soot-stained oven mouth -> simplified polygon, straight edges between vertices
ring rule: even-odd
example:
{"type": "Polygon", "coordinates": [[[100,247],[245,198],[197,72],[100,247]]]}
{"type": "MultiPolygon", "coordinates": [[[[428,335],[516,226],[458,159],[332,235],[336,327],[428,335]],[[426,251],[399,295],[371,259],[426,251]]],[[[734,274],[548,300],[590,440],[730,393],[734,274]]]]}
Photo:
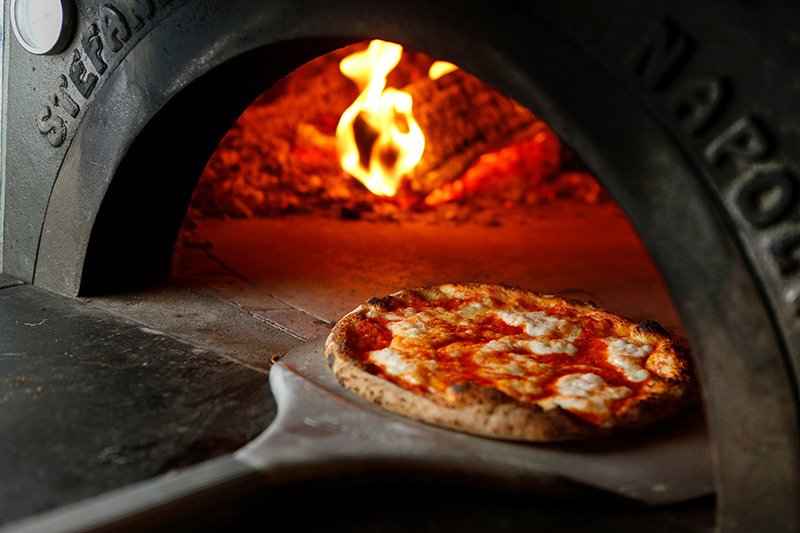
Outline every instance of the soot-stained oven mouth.
{"type": "MultiPolygon", "coordinates": [[[[513,1],[499,6],[352,1],[333,6],[311,1],[283,5],[243,0],[202,3],[144,0],[127,2],[77,2],[76,33],[64,53],[34,57],[9,38],[5,45],[9,62],[4,111],[10,134],[4,136],[3,272],[60,294],[89,296],[150,286],[168,279],[192,194],[201,205],[203,190],[228,187],[231,196],[206,210],[239,209],[238,215],[279,206],[273,219],[243,218],[228,225],[191,217],[181,257],[184,267],[196,256],[210,257],[201,244],[210,239],[214,258],[259,283],[274,282],[280,300],[308,311],[314,319],[300,328],[309,335],[353,306],[338,290],[353,298],[442,277],[546,286],[575,296],[615,302],[623,313],[649,315],[686,332],[701,379],[715,469],[717,521],[721,529],[773,526],[790,530],[799,527],[798,430],[797,209],[797,135],[792,127],[800,112],[789,88],[797,53],[785,28],[797,8],[779,4],[758,12],[759,25],[753,29],[751,8],[726,4],[724,22],[713,9],[680,4],[648,10],[630,4],[557,6],[513,1]],[[397,43],[454,64],[535,113],[582,160],[569,172],[594,176],[610,202],[601,218],[595,204],[569,207],[572,217],[551,206],[522,217],[464,214],[460,203],[438,205],[444,224],[431,227],[428,213],[413,206],[435,191],[452,194],[463,173],[422,193],[419,185],[401,202],[359,204],[360,187],[321,222],[289,216],[299,191],[283,191],[285,203],[250,202],[271,192],[252,183],[225,186],[209,175],[225,169],[225,135],[245,108],[286,74],[319,56],[375,38],[397,43]],[[623,269],[599,282],[583,264],[600,260],[623,269]],[[559,257],[555,270],[531,259],[544,249],[559,257]],[[596,251],[602,245],[626,251],[615,257],[596,251]],[[421,250],[434,251],[421,262],[405,259],[421,250]],[[344,234],[351,240],[325,249],[334,236],[344,234]],[[372,253],[381,246],[403,252],[396,256],[372,253]],[[637,294],[654,282],[659,287],[644,299],[637,294]],[[479,269],[475,259],[499,254],[479,269]],[[386,216],[401,220],[393,225],[374,220],[386,216]],[[315,285],[321,271],[332,282],[315,285]],[[447,271],[455,263],[466,270],[447,271]]],[[[309,120],[292,148],[310,161],[328,141],[330,125],[309,120]]],[[[525,205],[530,182],[522,193],[511,185],[490,197],[525,205]]],[[[577,188],[595,186],[575,177],[577,188]]]]}

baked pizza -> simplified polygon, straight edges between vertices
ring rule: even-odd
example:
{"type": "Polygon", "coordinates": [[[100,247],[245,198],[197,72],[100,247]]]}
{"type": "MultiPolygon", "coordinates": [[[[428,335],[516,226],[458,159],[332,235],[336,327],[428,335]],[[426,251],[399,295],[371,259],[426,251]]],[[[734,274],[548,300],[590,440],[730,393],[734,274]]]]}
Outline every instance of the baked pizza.
{"type": "Polygon", "coordinates": [[[588,303],[504,286],[480,284],[453,284],[404,290],[386,297],[371,299],[337,322],[325,344],[326,359],[343,386],[385,408],[429,423],[481,435],[515,440],[550,441],[592,437],[643,427],[681,411],[696,399],[696,386],[687,352],[656,322],[636,323],[588,303]]]}

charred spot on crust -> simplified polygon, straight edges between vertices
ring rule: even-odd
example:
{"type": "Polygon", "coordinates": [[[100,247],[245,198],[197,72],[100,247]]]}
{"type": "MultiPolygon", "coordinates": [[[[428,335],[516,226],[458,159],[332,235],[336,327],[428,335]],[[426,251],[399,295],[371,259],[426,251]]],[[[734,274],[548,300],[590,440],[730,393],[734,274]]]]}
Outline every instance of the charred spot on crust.
{"type": "Polygon", "coordinates": [[[462,383],[456,383],[452,384],[449,388],[456,394],[462,394],[470,390],[474,385],[468,382],[464,382],[462,383]]]}
{"type": "Polygon", "coordinates": [[[375,375],[380,375],[382,372],[381,368],[374,364],[370,363],[366,363],[363,368],[364,368],[364,370],[370,374],[375,375]]]}
{"type": "Polygon", "coordinates": [[[503,403],[514,402],[515,400],[509,396],[502,392],[496,389],[489,387],[481,387],[486,399],[492,402],[497,403],[503,403]]]}
{"type": "Polygon", "coordinates": [[[473,382],[466,381],[451,384],[447,387],[446,394],[447,399],[451,402],[472,402],[479,403],[488,402],[496,404],[514,402],[515,400],[503,392],[494,388],[477,384],[473,382]]]}
{"type": "Polygon", "coordinates": [[[464,402],[469,403],[469,394],[475,387],[473,383],[467,382],[451,383],[447,388],[444,397],[447,403],[451,405],[463,405],[464,402]]]}
{"type": "Polygon", "coordinates": [[[373,307],[383,310],[390,310],[393,299],[390,295],[382,298],[374,297],[370,298],[367,302],[367,304],[373,307]]]}
{"type": "Polygon", "coordinates": [[[642,322],[637,325],[637,330],[642,333],[647,334],[655,334],[659,335],[668,336],[667,331],[657,322],[651,320],[647,320],[642,322]]]}
{"type": "Polygon", "coordinates": [[[597,304],[593,301],[587,301],[574,298],[571,298],[563,298],[564,302],[572,306],[588,306],[596,309],[598,308],[597,304]]]}

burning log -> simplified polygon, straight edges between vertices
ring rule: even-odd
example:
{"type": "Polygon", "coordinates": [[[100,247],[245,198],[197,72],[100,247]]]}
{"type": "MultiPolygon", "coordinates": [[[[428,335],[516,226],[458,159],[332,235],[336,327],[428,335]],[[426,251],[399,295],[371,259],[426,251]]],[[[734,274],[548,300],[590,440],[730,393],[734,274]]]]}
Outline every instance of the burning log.
{"type": "MultiPolygon", "coordinates": [[[[425,197],[424,204],[430,208],[438,205],[493,189],[497,191],[508,188],[517,189],[517,197],[509,200],[519,201],[524,194],[535,193],[543,186],[545,176],[553,176],[558,171],[560,163],[561,143],[553,132],[539,122],[534,125],[543,127],[531,137],[493,152],[488,152],[480,156],[476,162],[459,178],[445,183],[432,191],[425,197]]],[[[526,135],[531,133],[526,129],[526,135]]]]}
{"type": "Polygon", "coordinates": [[[419,163],[407,178],[411,189],[419,194],[426,194],[459,177],[483,154],[523,139],[531,138],[539,132],[546,130],[547,126],[526,109],[492,89],[476,78],[457,69],[437,79],[423,78],[409,84],[402,90],[411,94],[414,104],[413,113],[426,137],[426,148],[419,163]]]}

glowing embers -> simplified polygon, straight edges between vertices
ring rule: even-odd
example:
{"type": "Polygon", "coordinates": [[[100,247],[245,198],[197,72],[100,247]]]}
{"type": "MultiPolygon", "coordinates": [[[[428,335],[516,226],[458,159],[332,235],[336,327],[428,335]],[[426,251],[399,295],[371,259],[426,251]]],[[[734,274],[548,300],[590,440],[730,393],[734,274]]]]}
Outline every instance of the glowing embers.
{"type": "Polygon", "coordinates": [[[359,180],[374,194],[382,196],[393,196],[397,193],[403,176],[412,170],[422,156],[425,144],[425,138],[412,113],[412,96],[406,92],[386,87],[386,77],[399,63],[402,53],[401,45],[373,39],[366,50],[354,53],[343,59],[340,64],[340,71],[355,83],[361,92],[353,104],[343,113],[336,129],[336,146],[340,163],[345,171],[359,180]]]}
{"type": "Polygon", "coordinates": [[[541,188],[546,177],[555,175],[560,166],[561,154],[561,144],[557,136],[542,123],[542,130],[535,134],[532,138],[481,156],[460,178],[446,183],[429,193],[424,200],[425,206],[432,207],[463,198],[491,191],[498,192],[502,189],[515,188],[520,190],[517,200],[521,199],[522,195],[534,192],[537,187],[541,188]]]}

